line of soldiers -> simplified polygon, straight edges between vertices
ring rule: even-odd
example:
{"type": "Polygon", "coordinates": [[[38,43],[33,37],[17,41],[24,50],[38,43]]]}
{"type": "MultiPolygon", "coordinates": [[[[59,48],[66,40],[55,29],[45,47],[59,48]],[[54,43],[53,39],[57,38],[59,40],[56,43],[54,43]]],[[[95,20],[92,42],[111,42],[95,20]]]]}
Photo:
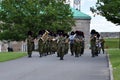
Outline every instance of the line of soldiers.
{"type": "MultiPolygon", "coordinates": [[[[69,49],[69,44],[70,46],[71,55],[75,55],[75,57],[77,57],[81,56],[84,52],[84,33],[81,31],[71,32],[70,35],[69,35],[62,30],[58,30],[57,33],[55,33],[51,31],[48,31],[42,30],[40,31],[39,32],[39,36],[37,37],[38,39],[38,49],[40,56],[40,57],[45,56],[50,54],[54,54],[57,53],[57,57],[60,57],[60,60],[63,60],[64,56],[65,55],[67,54],[69,49]]],[[[28,57],[31,57],[34,46],[34,39],[32,37],[32,33],[30,30],[28,33],[27,45],[28,43],[28,57]]]]}
{"type": "Polygon", "coordinates": [[[90,46],[92,57],[98,56],[99,53],[100,55],[101,48],[104,55],[104,44],[105,42],[102,36],[101,38],[100,35],[97,31],[93,29],[94,30],[91,30],[90,42],[90,46]]]}

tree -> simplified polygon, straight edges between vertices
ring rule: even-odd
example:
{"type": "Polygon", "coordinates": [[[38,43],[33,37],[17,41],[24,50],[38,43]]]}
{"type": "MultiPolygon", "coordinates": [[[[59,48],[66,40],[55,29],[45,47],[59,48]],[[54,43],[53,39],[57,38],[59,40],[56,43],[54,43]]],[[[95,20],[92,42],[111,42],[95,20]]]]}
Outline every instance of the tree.
{"type": "Polygon", "coordinates": [[[67,32],[71,30],[71,26],[75,25],[74,24],[73,14],[70,9],[69,5],[64,4],[64,0],[1,0],[0,5],[0,21],[2,21],[2,23],[0,25],[0,40],[21,40],[26,39],[27,35],[26,37],[28,31],[32,31],[34,34],[34,36],[37,36],[39,31],[39,30],[48,29],[55,31],[59,30],[57,29],[65,30],[67,32]]]}
{"type": "Polygon", "coordinates": [[[118,25],[120,25],[120,0],[97,0],[96,5],[90,8],[91,11],[95,14],[101,15],[105,17],[108,21],[110,21],[115,24],[118,25]]]}

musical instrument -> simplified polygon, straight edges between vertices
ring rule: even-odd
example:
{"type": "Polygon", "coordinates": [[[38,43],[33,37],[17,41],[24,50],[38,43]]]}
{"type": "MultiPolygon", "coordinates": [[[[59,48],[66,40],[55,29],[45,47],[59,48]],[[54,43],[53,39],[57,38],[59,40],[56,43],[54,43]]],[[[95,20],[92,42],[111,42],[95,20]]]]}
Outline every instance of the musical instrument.
{"type": "Polygon", "coordinates": [[[48,35],[49,33],[46,29],[45,32],[42,36],[41,38],[43,42],[46,42],[48,39],[48,35]]]}

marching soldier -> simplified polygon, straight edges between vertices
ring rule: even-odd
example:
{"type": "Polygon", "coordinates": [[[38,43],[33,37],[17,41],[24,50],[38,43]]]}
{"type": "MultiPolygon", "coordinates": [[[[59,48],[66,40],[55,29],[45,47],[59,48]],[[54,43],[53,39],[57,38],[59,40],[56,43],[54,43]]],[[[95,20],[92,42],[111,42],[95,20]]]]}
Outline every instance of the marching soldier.
{"type": "Polygon", "coordinates": [[[38,43],[39,43],[38,47],[39,45],[39,49],[40,57],[44,55],[45,56],[46,56],[48,51],[47,52],[48,44],[47,46],[48,36],[49,32],[47,30],[43,30],[45,31],[41,31],[43,32],[40,38],[38,43]]]}
{"type": "Polygon", "coordinates": [[[75,50],[74,45],[75,37],[75,33],[73,31],[70,33],[69,40],[70,44],[70,48],[71,56],[73,56],[75,51],[73,50],[75,50]]]}
{"type": "Polygon", "coordinates": [[[69,36],[66,32],[64,35],[65,39],[65,50],[64,54],[66,55],[68,53],[69,47],[69,36]]]}
{"type": "Polygon", "coordinates": [[[81,41],[82,39],[81,44],[81,55],[83,55],[85,46],[85,43],[84,34],[81,30],[81,41]]]}
{"type": "Polygon", "coordinates": [[[56,34],[54,33],[53,32],[51,40],[51,44],[50,48],[51,54],[55,54],[55,53],[57,50],[57,43],[56,34]]]}
{"type": "Polygon", "coordinates": [[[91,30],[91,31],[90,44],[90,46],[92,57],[95,57],[96,43],[96,36],[95,32],[97,32],[95,30],[91,30]]]}
{"type": "Polygon", "coordinates": [[[95,54],[97,57],[100,52],[100,39],[99,41],[100,34],[97,32],[95,32],[96,38],[96,47],[95,54]]]}
{"type": "Polygon", "coordinates": [[[103,37],[101,37],[100,41],[101,45],[100,43],[101,47],[101,48],[104,55],[104,45],[105,41],[103,37]]]}
{"type": "Polygon", "coordinates": [[[60,31],[58,39],[58,51],[57,52],[60,58],[60,60],[63,60],[65,48],[65,37],[63,35],[63,31],[60,31]]]}
{"type": "Polygon", "coordinates": [[[92,31],[91,29],[91,35],[90,39],[91,49],[92,57],[98,56],[99,52],[99,40],[100,34],[93,29],[92,31]]]}
{"type": "Polygon", "coordinates": [[[27,45],[27,47],[28,57],[31,57],[33,48],[34,44],[33,46],[34,40],[32,36],[32,31],[28,31],[28,32],[27,45]]]}
{"type": "Polygon", "coordinates": [[[44,45],[43,40],[41,38],[43,34],[43,31],[39,31],[39,35],[38,46],[38,50],[41,58],[43,55],[43,50],[44,46],[43,48],[44,45]]]}
{"type": "Polygon", "coordinates": [[[80,31],[76,31],[75,42],[75,57],[79,57],[79,54],[81,57],[81,50],[82,40],[80,34],[81,36],[80,31]]]}

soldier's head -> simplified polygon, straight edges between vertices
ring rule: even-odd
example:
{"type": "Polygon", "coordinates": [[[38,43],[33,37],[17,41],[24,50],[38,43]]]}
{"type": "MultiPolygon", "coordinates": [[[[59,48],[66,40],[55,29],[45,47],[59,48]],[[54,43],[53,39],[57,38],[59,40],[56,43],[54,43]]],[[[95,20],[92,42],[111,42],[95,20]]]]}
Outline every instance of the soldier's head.
{"type": "Polygon", "coordinates": [[[43,31],[41,29],[38,34],[38,35],[42,35],[43,33],[43,31]]]}
{"type": "Polygon", "coordinates": [[[81,36],[81,31],[77,31],[79,30],[75,31],[75,32],[77,36],[81,36]]]}
{"type": "Polygon", "coordinates": [[[28,31],[28,36],[32,36],[33,35],[32,31],[28,31]]]}
{"type": "Polygon", "coordinates": [[[64,32],[63,30],[58,30],[57,33],[59,36],[63,36],[64,32]]]}
{"type": "Polygon", "coordinates": [[[70,34],[70,35],[74,35],[75,33],[73,30],[70,34]]]}
{"type": "Polygon", "coordinates": [[[92,29],[91,31],[91,35],[95,34],[96,32],[96,30],[92,29]]]}
{"type": "Polygon", "coordinates": [[[101,35],[97,32],[95,33],[97,37],[98,39],[100,36],[101,35]]]}

